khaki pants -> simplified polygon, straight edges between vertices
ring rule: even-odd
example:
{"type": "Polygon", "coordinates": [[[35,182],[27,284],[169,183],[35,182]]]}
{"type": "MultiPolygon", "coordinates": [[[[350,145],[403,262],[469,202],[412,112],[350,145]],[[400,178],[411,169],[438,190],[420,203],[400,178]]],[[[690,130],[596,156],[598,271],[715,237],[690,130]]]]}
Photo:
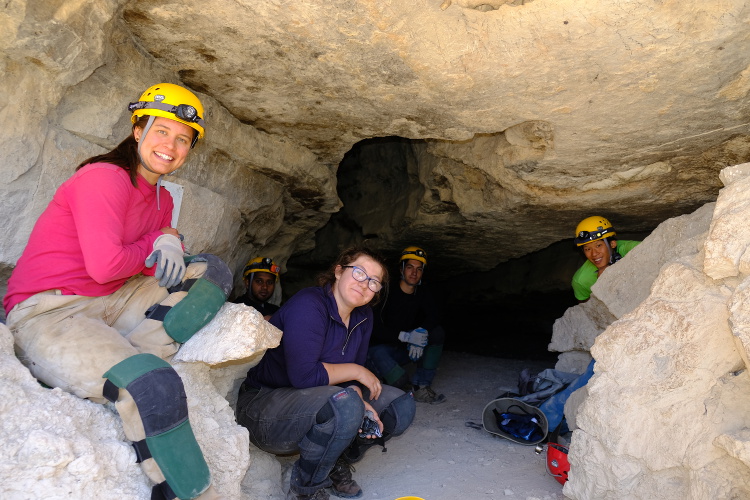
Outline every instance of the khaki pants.
{"type": "MultiPolygon", "coordinates": [[[[103,395],[104,373],[117,363],[139,353],[149,353],[169,361],[179,348],[179,344],[167,335],[160,321],[145,318],[145,311],[154,304],[176,305],[188,292],[169,293],[153,276],[136,275],[112,295],[101,297],[90,297],[60,294],[59,289],[41,292],[16,305],[7,316],[7,324],[14,336],[18,357],[38,380],[76,395],[100,403],[107,402],[103,395]]],[[[121,389],[116,407],[122,419],[125,433],[128,439],[135,442],[146,438],[136,405],[126,390],[121,389]]],[[[164,477],[152,458],[142,462],[142,467],[151,480],[157,483],[164,482],[164,477]]],[[[200,278],[206,270],[206,262],[198,262],[188,265],[184,279],[200,278]]],[[[204,495],[198,498],[211,498],[204,495]]]]}

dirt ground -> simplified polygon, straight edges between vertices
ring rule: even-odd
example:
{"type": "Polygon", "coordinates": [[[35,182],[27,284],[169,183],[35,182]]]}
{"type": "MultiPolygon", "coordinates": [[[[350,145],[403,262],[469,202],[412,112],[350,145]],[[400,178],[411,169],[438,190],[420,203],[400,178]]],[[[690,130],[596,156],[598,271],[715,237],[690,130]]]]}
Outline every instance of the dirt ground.
{"type": "MultiPolygon", "coordinates": [[[[523,446],[467,426],[466,421],[481,423],[482,411],[487,403],[507,390],[515,391],[519,372],[527,367],[540,371],[554,366],[552,362],[508,360],[445,351],[433,388],[447,396],[447,402],[437,405],[418,403],[415,421],[405,434],[388,441],[385,454],[379,446],[372,447],[357,465],[353,476],[364,490],[363,500],[393,500],[409,494],[427,500],[503,499],[508,500],[564,500],[561,485],[546,472],[544,455],[536,455],[533,446],[523,446]]],[[[284,460],[283,467],[287,470],[294,459],[284,460]]]]}

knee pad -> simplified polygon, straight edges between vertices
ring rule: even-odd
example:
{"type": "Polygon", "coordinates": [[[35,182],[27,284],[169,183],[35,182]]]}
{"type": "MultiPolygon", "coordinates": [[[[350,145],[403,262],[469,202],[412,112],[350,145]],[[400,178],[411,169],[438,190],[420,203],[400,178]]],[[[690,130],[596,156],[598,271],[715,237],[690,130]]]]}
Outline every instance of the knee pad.
{"type": "Polygon", "coordinates": [[[316,416],[316,424],[322,424],[331,420],[335,421],[335,431],[336,437],[347,438],[356,435],[364,415],[364,405],[358,394],[352,389],[342,389],[328,398],[328,402],[321,409],[316,416]]]}
{"type": "Polygon", "coordinates": [[[439,345],[429,345],[425,347],[424,354],[421,360],[422,366],[425,369],[432,370],[436,370],[440,361],[443,349],[443,344],[439,345]]]}
{"type": "Polygon", "coordinates": [[[397,436],[403,433],[413,421],[416,411],[416,404],[411,393],[406,393],[393,400],[389,406],[381,413],[381,420],[384,425],[384,430],[391,436],[397,436]]]}
{"type": "Polygon", "coordinates": [[[166,332],[171,338],[180,343],[186,342],[199,330],[211,321],[225,302],[231,291],[233,279],[231,271],[222,260],[212,254],[199,254],[185,258],[186,262],[206,262],[207,268],[202,277],[195,280],[188,280],[176,289],[170,289],[170,292],[187,291],[187,295],[174,306],[155,305],[147,311],[146,318],[161,320],[166,332]]]}
{"type": "Polygon", "coordinates": [[[317,478],[316,481],[323,480],[328,476],[320,477],[320,463],[328,461],[332,465],[354,438],[362,422],[364,414],[364,405],[360,397],[353,389],[348,388],[340,390],[328,398],[327,402],[318,412],[316,416],[316,423],[305,435],[300,443],[300,458],[297,463],[301,473],[309,478],[317,478]]]}
{"type": "Polygon", "coordinates": [[[191,428],[188,418],[187,399],[181,379],[174,369],[165,361],[151,354],[139,354],[130,357],[114,366],[102,376],[106,379],[104,393],[106,398],[114,402],[119,398],[119,388],[126,389],[134,400],[145,431],[145,440],[133,444],[140,462],[153,457],[167,482],[156,486],[168,498],[191,499],[201,494],[210,484],[210,472],[191,428]]]}

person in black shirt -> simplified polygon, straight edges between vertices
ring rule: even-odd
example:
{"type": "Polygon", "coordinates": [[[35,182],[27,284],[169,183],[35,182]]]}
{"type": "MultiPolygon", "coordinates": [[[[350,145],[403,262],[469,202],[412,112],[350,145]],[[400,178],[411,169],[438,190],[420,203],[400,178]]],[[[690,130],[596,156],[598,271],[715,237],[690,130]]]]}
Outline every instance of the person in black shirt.
{"type": "Polygon", "coordinates": [[[243,271],[244,283],[246,288],[246,292],[234,300],[234,303],[243,303],[256,309],[268,320],[279,308],[279,306],[268,302],[271,298],[274,292],[276,284],[279,278],[280,267],[274,263],[272,259],[267,257],[257,257],[248,262],[243,271]]]}
{"type": "Polygon", "coordinates": [[[431,386],[441,357],[446,333],[440,325],[439,310],[429,289],[422,284],[422,277],[427,261],[427,254],[423,249],[415,246],[410,246],[402,251],[400,262],[400,279],[397,286],[392,286],[385,300],[375,305],[374,326],[368,356],[367,366],[387,384],[407,390],[413,390],[416,401],[437,404],[446,401],[446,396],[435,393],[431,386]],[[416,369],[410,381],[404,368],[410,361],[416,363],[416,369]]]}

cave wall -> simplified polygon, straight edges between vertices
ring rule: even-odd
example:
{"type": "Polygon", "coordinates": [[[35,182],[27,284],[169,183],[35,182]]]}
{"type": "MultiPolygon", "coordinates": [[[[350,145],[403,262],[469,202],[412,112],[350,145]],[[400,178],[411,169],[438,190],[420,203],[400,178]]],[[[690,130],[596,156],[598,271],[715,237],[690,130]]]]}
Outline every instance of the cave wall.
{"type": "MultiPolygon", "coordinates": [[[[749,160],[747,52],[750,48],[747,5],[740,0],[624,3],[617,0],[492,2],[424,0],[334,0],[322,5],[301,2],[169,1],[132,0],[123,8],[124,19],[141,46],[165,67],[172,68],[190,86],[211,95],[242,122],[305,146],[326,164],[336,165],[359,141],[392,136],[415,141],[416,170],[408,173],[421,184],[408,197],[410,208],[400,226],[376,234],[390,251],[401,245],[391,233],[409,233],[429,247],[444,249],[433,263],[449,271],[486,270],[568,237],[570,228],[593,210],[620,222],[624,232],[648,232],[665,219],[690,212],[715,199],[720,185],[716,178],[721,168],[749,160]]],[[[328,236],[335,244],[352,238],[343,234],[328,236]]],[[[363,225],[374,227],[370,215],[363,225]]]]}
{"type": "Polygon", "coordinates": [[[381,247],[392,252],[410,238],[438,250],[433,264],[442,274],[485,271],[569,237],[570,228],[593,210],[617,221],[622,232],[648,232],[665,219],[692,211],[717,197],[719,169],[750,159],[747,94],[748,8],[739,0],[622,4],[616,0],[491,2],[422,0],[335,0],[322,6],[285,0],[281,2],[100,0],[39,2],[14,0],[0,14],[2,62],[0,116],[13,125],[4,131],[0,210],[9,228],[0,246],[0,277],[9,275],[34,222],[55,189],[79,160],[117,144],[129,128],[124,106],[149,85],[162,80],[186,84],[206,100],[208,137],[174,179],[187,187],[181,227],[191,251],[217,252],[238,271],[246,259],[261,253],[273,256],[285,269],[288,258],[327,244],[326,256],[353,240],[377,238],[381,247]],[[408,159],[381,170],[392,154],[383,150],[340,167],[383,174],[347,184],[349,209],[343,229],[313,236],[343,206],[336,191],[336,172],[347,153],[361,141],[391,137],[411,143],[408,159]],[[393,200],[381,187],[398,185],[406,175],[408,189],[392,205],[368,206],[354,202],[358,192],[370,193],[363,198],[393,200]]]}
{"type": "MultiPolygon", "coordinates": [[[[748,54],[750,43],[748,7],[741,1],[697,2],[544,1],[334,0],[323,5],[283,0],[278,2],[107,0],[12,1],[0,11],[0,117],[2,121],[0,203],[4,232],[0,244],[0,294],[36,220],[57,187],[82,159],[115,146],[130,130],[126,104],[157,81],[179,82],[195,90],[207,106],[207,136],[173,180],[186,188],[179,227],[191,252],[213,252],[225,259],[236,273],[254,254],[269,254],[285,267],[291,255],[317,254],[313,267],[344,245],[367,238],[389,251],[416,240],[436,253],[429,272],[444,276],[486,271],[567,238],[578,220],[594,211],[612,219],[625,232],[650,231],[671,217],[687,214],[717,199],[722,168],[750,159],[748,54]],[[395,136],[393,151],[375,141],[347,160],[346,153],[362,140],[395,136]],[[337,193],[337,168],[352,173],[337,193]],[[350,208],[327,227],[326,222],[343,206],[350,208]]],[[[584,362],[590,350],[601,364],[577,421],[582,432],[574,440],[570,458],[577,470],[565,492],[576,498],[616,498],[625,489],[634,497],[653,498],[668,490],[684,498],[718,498],[746,491],[745,329],[746,213],[727,204],[706,235],[705,247],[666,249],[667,260],[651,268],[656,274],[633,285],[640,300],[607,299],[604,278],[596,300],[573,310],[595,309],[588,336],[560,341],[560,352],[571,353],[571,364],[584,362]],[[651,411],[645,435],[634,435],[631,423],[651,411]],[[647,446],[663,438],[670,457],[654,455],[647,446]],[[700,421],[698,428],[682,429],[672,417],[684,409],[683,421],[700,421]],[[709,347],[716,356],[703,360],[698,354],[709,347]],[[611,398],[625,387],[628,400],[611,398]]],[[[55,466],[82,478],[97,465],[90,457],[77,463],[66,442],[36,433],[26,452],[35,456],[53,442],[55,466]]],[[[16,363],[11,370],[24,388],[8,387],[10,403],[35,386],[16,363]]],[[[104,435],[117,457],[128,460],[117,432],[104,435]]],[[[133,498],[143,494],[143,479],[129,468],[133,498]]],[[[3,364],[14,363],[6,334],[3,364]]],[[[197,386],[208,385],[202,367],[197,367],[197,386]]],[[[508,286],[500,272],[488,288],[508,286]]],[[[607,273],[612,277],[628,268],[626,260],[607,273]]],[[[110,489],[115,472],[107,469],[104,487],[110,489]]],[[[97,408],[97,418],[110,421],[114,417],[97,408]]],[[[232,435],[227,406],[220,407],[232,435]]],[[[700,231],[683,241],[698,242],[700,231]]]]}
{"type": "Polygon", "coordinates": [[[586,350],[588,345],[595,361],[594,376],[575,398],[575,404],[566,404],[565,413],[574,415],[575,426],[570,449],[571,476],[563,491],[566,496],[577,499],[661,498],[666,499],[747,498],[750,494],[750,463],[747,452],[750,445],[750,377],[748,373],[748,248],[750,240],[740,230],[748,216],[748,187],[750,183],[750,163],[724,169],[720,177],[725,184],[716,202],[687,215],[663,222],[645,241],[604,274],[592,289],[592,301],[573,308],[566,324],[587,328],[599,323],[602,330],[576,336],[572,329],[556,324],[555,348],[586,350]]]}
{"type": "MultiPolygon", "coordinates": [[[[46,206],[55,190],[84,158],[110,150],[131,131],[127,103],[135,101],[146,88],[161,81],[181,83],[178,75],[158,62],[138,46],[122,21],[121,8],[127,2],[101,1],[84,2],[12,2],[0,15],[4,35],[0,55],[0,118],[5,124],[1,152],[0,209],[4,230],[0,245],[0,294],[4,294],[7,277],[23,249],[36,218],[46,206]]],[[[190,253],[210,252],[225,259],[238,276],[246,261],[260,253],[272,254],[282,266],[294,247],[311,245],[310,235],[339,207],[334,170],[318,161],[306,148],[241,123],[213,98],[198,92],[206,110],[207,134],[191,154],[185,166],[167,179],[183,186],[184,192],[178,227],[190,253]]]]}

